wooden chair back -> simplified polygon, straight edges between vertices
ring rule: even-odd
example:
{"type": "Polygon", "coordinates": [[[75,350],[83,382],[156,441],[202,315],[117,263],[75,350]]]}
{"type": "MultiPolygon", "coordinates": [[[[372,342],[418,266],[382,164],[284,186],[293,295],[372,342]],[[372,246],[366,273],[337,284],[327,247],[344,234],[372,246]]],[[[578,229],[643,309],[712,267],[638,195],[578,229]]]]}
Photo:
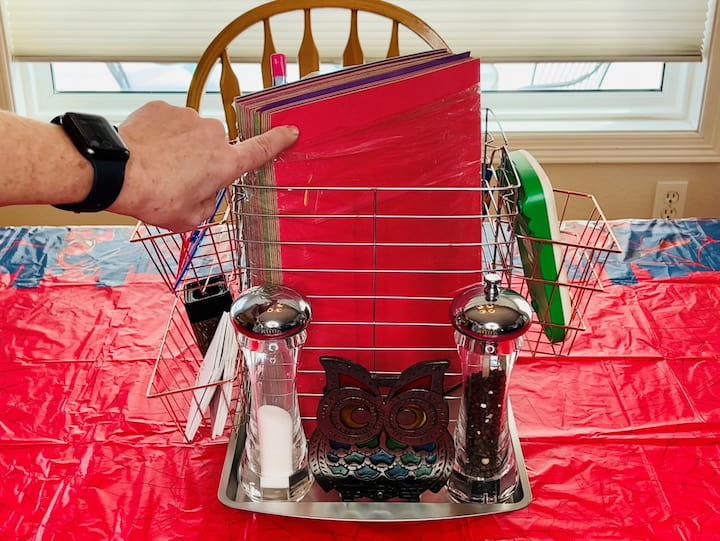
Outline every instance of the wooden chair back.
{"type": "Polygon", "coordinates": [[[186,103],[188,107],[198,110],[211,69],[219,62],[221,67],[219,86],[230,141],[238,135],[233,99],[240,94],[240,85],[231,65],[227,47],[242,32],[260,22],[263,28],[262,70],[263,84],[266,89],[273,84],[270,68],[270,56],[276,52],[271,27],[271,17],[292,11],[303,10],[304,30],[297,57],[301,77],[318,71],[321,58],[313,36],[311,12],[321,8],[336,8],[349,10],[349,34],[342,57],[343,67],[365,63],[365,59],[358,32],[358,12],[369,12],[387,18],[392,21],[386,58],[399,56],[399,27],[404,27],[416,34],[432,49],[450,49],[445,41],[425,22],[407,10],[381,0],[275,0],[250,10],[236,18],[221,31],[209,45],[199,60],[189,87],[186,103]]]}

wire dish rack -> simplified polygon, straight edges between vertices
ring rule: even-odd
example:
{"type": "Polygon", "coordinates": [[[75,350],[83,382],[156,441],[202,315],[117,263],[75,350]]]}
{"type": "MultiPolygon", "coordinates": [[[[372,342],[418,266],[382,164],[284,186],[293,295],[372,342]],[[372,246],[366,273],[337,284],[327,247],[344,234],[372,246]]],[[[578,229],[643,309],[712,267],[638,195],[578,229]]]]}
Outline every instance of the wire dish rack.
{"type": "Polygon", "coordinates": [[[210,392],[232,385],[232,393],[217,393],[210,410],[202,414],[198,437],[211,437],[214,423],[214,413],[218,408],[217,400],[222,400],[231,420],[240,411],[244,411],[247,393],[243,391],[245,383],[243,364],[239,362],[235,375],[205,384],[199,384],[198,375],[203,362],[204,355],[195,330],[184,307],[186,296],[196,291],[204,293],[213,286],[211,279],[219,277],[227,287],[232,298],[236,297],[240,290],[240,249],[236,189],[232,188],[220,194],[216,214],[192,232],[178,234],[140,222],[136,226],[129,240],[142,244],[156,267],[166,287],[165,294],[176,296],[167,320],[146,393],[147,397],[161,401],[182,439],[189,443],[192,438],[185,436],[189,413],[200,405],[199,400],[204,392],[210,392]]]}
{"type": "MultiPolygon", "coordinates": [[[[482,281],[484,272],[500,273],[503,285],[528,296],[530,284],[518,259],[517,242],[540,245],[549,241],[515,235],[519,181],[509,158],[509,143],[489,111],[485,111],[482,177],[462,186],[402,187],[265,186],[257,174],[247,174],[228,190],[216,216],[191,234],[174,234],[140,223],[131,238],[143,244],[165,282],[168,294],[176,296],[146,395],[162,400],[180,434],[189,442],[184,430],[192,407],[198,405],[199,390],[232,384],[233,392],[226,404],[233,428],[219,496],[225,504],[238,508],[290,515],[357,520],[410,520],[496,513],[526,506],[531,497],[514,422],[509,421],[521,473],[521,485],[513,501],[501,505],[451,504],[444,491],[418,504],[394,504],[390,514],[386,503],[344,503],[337,509],[320,503],[320,495],[305,504],[260,504],[244,501],[237,489],[237,463],[243,443],[247,406],[247,384],[241,361],[234,377],[199,386],[196,378],[204,357],[183,304],[188,288],[204,290],[213,276],[222,275],[233,297],[246,288],[263,283],[283,283],[305,294],[313,308],[313,318],[299,362],[298,381],[300,411],[308,437],[316,426],[315,414],[323,391],[324,373],[318,360],[321,355],[344,356],[367,367],[373,374],[394,376],[417,361],[449,359],[444,386],[451,413],[457,409],[461,372],[448,313],[450,303],[459,290],[482,281]]],[[[619,250],[611,229],[592,195],[555,190],[563,234],[560,244],[563,255],[564,278],[545,285],[568,290],[573,307],[563,343],[548,342],[540,316],[532,325],[521,355],[563,355],[571,349],[574,334],[585,329],[583,316],[593,293],[602,289],[601,275],[609,254],[619,250]]],[[[203,417],[198,437],[209,437],[218,423],[210,410],[203,417]]],[[[451,414],[449,432],[454,430],[455,417],[451,414]]]]}
{"type": "Polygon", "coordinates": [[[537,253],[551,247],[558,249],[561,256],[561,271],[556,280],[542,280],[538,271],[536,258],[533,268],[525,268],[515,259],[513,284],[518,286],[517,291],[528,299],[532,298],[532,288],[545,287],[549,302],[541,309],[536,308],[532,324],[525,338],[522,354],[527,357],[568,355],[579,332],[587,330],[584,316],[594,294],[603,290],[603,270],[611,255],[620,253],[621,249],[609,223],[593,195],[565,190],[553,189],[560,226],[560,239],[552,241],[516,233],[516,242],[524,244],[526,250],[537,253]],[[551,324],[548,306],[562,293],[567,294],[570,301],[570,314],[564,324],[551,324]],[[551,328],[559,332],[565,339],[553,342],[548,335],[552,335],[551,328]]]}

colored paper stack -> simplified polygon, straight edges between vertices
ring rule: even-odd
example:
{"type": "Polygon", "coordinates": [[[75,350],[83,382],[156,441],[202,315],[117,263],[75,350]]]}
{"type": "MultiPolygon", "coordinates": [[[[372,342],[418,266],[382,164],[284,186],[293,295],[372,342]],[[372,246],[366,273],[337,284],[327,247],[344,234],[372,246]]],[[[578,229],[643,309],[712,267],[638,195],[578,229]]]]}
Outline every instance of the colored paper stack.
{"type": "Polygon", "coordinates": [[[281,86],[235,100],[241,138],[253,136],[275,126],[290,124],[300,127],[301,138],[289,151],[245,180],[242,219],[243,266],[247,269],[245,286],[280,282],[309,297],[314,313],[301,363],[305,370],[321,369],[318,359],[321,354],[349,358],[374,371],[400,371],[417,361],[446,358],[457,364],[448,312],[450,301],[459,289],[480,280],[482,235],[481,158],[482,148],[478,61],[464,54],[434,51],[367,64],[281,86]]]}

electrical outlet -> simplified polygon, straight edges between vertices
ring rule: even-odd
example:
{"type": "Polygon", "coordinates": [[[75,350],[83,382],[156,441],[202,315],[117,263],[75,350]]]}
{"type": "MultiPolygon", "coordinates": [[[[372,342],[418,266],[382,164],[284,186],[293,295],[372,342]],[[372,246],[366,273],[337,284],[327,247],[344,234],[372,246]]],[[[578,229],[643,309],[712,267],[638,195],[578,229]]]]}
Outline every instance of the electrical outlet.
{"type": "Polygon", "coordinates": [[[657,183],[652,218],[663,218],[667,219],[680,218],[684,217],[688,181],[662,181],[657,183]]]}

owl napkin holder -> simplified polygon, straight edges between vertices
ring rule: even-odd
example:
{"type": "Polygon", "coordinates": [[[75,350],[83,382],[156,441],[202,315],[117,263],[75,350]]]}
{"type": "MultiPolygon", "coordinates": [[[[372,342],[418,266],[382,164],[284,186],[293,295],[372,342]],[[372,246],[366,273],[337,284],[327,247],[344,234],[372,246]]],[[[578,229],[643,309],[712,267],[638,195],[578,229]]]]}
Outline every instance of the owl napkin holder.
{"type": "Polygon", "coordinates": [[[454,453],[453,437],[448,431],[449,409],[443,395],[443,379],[450,362],[446,360],[425,361],[410,366],[397,376],[375,375],[359,364],[343,358],[326,356],[319,359],[326,373],[326,384],[317,411],[317,426],[309,441],[309,461],[317,484],[326,492],[336,490],[343,501],[385,501],[393,499],[417,502],[423,492],[429,490],[436,493],[445,486],[452,468],[454,453]]]}

